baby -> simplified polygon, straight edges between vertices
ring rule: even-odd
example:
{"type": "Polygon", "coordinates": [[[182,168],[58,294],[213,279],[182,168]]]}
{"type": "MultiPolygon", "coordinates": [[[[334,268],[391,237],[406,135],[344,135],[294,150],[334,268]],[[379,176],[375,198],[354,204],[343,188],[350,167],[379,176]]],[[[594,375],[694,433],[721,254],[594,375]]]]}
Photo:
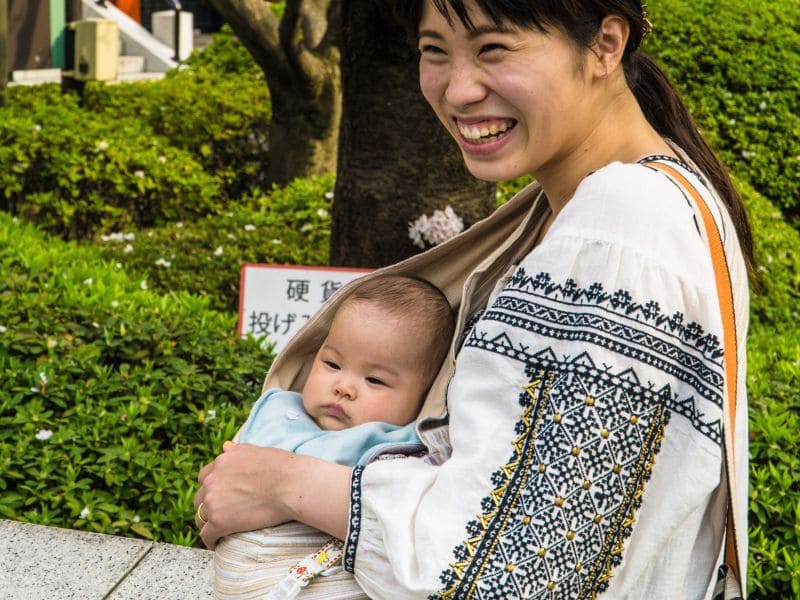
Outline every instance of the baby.
{"type": "MultiPolygon", "coordinates": [[[[325,340],[317,352],[301,394],[271,388],[256,402],[241,432],[240,442],[280,448],[348,465],[365,464],[383,453],[410,454],[423,450],[413,424],[423,400],[448,351],[454,330],[453,312],[445,296],[437,288],[420,279],[390,275],[373,278],[359,285],[338,307],[325,340]]],[[[341,543],[303,525],[294,523],[268,529],[235,534],[221,540],[215,553],[215,590],[218,598],[264,597],[265,590],[272,588],[270,598],[294,598],[308,582],[334,565],[341,554],[341,543]],[[258,572],[243,573],[237,569],[236,556],[254,543],[270,554],[258,572]],[[298,557],[307,554],[310,548],[318,551],[298,562],[298,557]]],[[[314,586],[317,598],[325,586],[331,598],[364,598],[363,594],[349,575],[341,572],[314,586]]]]}

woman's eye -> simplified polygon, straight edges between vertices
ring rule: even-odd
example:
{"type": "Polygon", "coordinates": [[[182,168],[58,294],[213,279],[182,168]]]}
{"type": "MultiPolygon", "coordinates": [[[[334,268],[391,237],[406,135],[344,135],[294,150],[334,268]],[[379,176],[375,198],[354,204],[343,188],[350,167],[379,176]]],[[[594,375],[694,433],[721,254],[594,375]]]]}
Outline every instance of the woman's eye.
{"type": "Polygon", "coordinates": [[[326,360],[327,361],[323,361],[325,365],[332,369],[337,370],[340,368],[338,364],[332,361],[326,360]]]}
{"type": "Polygon", "coordinates": [[[421,54],[426,54],[430,56],[441,56],[445,54],[444,50],[434,45],[428,44],[424,44],[420,46],[419,50],[421,54]]]}
{"type": "Polygon", "coordinates": [[[386,385],[383,381],[375,377],[367,377],[366,380],[370,383],[374,385],[379,385],[383,386],[386,385]]]}
{"type": "Polygon", "coordinates": [[[481,54],[504,51],[509,50],[506,46],[496,43],[484,44],[480,49],[481,54]]]}

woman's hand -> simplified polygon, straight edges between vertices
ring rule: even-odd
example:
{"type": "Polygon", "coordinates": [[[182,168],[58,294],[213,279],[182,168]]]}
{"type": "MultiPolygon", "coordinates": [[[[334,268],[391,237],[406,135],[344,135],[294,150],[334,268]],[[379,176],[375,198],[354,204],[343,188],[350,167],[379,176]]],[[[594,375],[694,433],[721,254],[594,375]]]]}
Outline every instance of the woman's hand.
{"type": "Polygon", "coordinates": [[[349,497],[350,468],[314,458],[272,448],[226,442],[221,455],[201,469],[198,477],[200,488],[194,498],[195,508],[202,507],[196,514],[195,521],[206,547],[213,549],[220,538],[231,533],[268,527],[292,520],[298,520],[340,538],[346,535],[349,497]]]}

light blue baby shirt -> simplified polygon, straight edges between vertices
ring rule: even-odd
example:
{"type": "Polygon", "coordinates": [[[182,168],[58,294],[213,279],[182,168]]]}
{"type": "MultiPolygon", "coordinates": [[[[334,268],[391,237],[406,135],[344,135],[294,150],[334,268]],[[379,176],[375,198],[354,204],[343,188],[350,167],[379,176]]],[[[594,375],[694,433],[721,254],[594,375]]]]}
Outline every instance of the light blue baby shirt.
{"type": "Polygon", "coordinates": [[[313,456],[348,466],[365,465],[382,452],[391,450],[392,453],[410,454],[424,449],[416,433],[415,423],[400,426],[379,422],[366,423],[347,429],[336,431],[322,430],[305,411],[302,402],[302,396],[298,393],[273,388],[266,391],[254,405],[242,430],[240,442],[262,446],[279,448],[300,454],[313,456]]]}

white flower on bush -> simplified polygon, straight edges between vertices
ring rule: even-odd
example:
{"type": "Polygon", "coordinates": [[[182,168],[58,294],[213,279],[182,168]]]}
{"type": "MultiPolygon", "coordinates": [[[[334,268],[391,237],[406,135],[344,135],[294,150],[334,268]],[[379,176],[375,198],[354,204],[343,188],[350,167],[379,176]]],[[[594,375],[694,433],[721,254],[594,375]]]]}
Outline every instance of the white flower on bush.
{"type": "Polygon", "coordinates": [[[113,232],[107,235],[101,235],[101,241],[112,241],[116,242],[131,241],[135,239],[135,233],[113,232]]]}
{"type": "Polygon", "coordinates": [[[145,176],[145,174],[143,170],[137,170],[134,172],[134,176],[138,178],[143,179],[145,176]]]}
{"type": "Polygon", "coordinates": [[[39,375],[40,384],[42,385],[46,385],[48,381],[45,373],[44,372],[40,372],[39,375]]]}
{"type": "Polygon", "coordinates": [[[0,333],[5,333],[7,332],[7,328],[5,326],[1,325],[0,326],[0,333]]]}
{"type": "Polygon", "coordinates": [[[87,507],[86,506],[81,510],[80,514],[80,518],[85,519],[91,514],[91,510],[87,507]]]}
{"type": "Polygon", "coordinates": [[[326,192],[324,195],[325,199],[332,200],[334,197],[334,193],[332,192],[326,192]]]}
{"type": "Polygon", "coordinates": [[[450,205],[443,210],[435,210],[430,216],[422,215],[409,224],[408,236],[415,245],[423,249],[434,246],[448,240],[463,231],[464,226],[463,221],[455,212],[450,205]]]}
{"type": "Polygon", "coordinates": [[[133,519],[132,517],[132,522],[135,523],[139,523],[140,521],[141,520],[139,515],[134,515],[133,519]]]}
{"type": "Polygon", "coordinates": [[[131,253],[134,251],[134,247],[130,244],[128,244],[123,248],[123,252],[127,254],[131,253]]]}
{"type": "Polygon", "coordinates": [[[164,258],[160,258],[156,260],[154,264],[157,266],[168,268],[171,266],[171,262],[164,259],[164,258]]]}
{"type": "Polygon", "coordinates": [[[51,430],[42,428],[35,435],[35,439],[42,441],[46,441],[52,437],[53,433],[51,430]]]}
{"type": "Polygon", "coordinates": [[[317,216],[321,218],[326,218],[330,215],[329,214],[327,210],[323,208],[321,208],[317,210],[317,216]]]}
{"type": "Polygon", "coordinates": [[[271,243],[277,245],[283,244],[283,242],[282,240],[277,238],[273,238],[272,240],[271,238],[271,243]]]}
{"type": "Polygon", "coordinates": [[[255,230],[256,228],[256,226],[252,224],[248,224],[244,225],[244,230],[250,232],[255,230]]]}
{"type": "Polygon", "coordinates": [[[222,246],[218,246],[214,251],[214,255],[217,256],[221,256],[223,253],[223,248],[222,246]]]}
{"type": "Polygon", "coordinates": [[[93,284],[93,278],[89,277],[83,281],[83,285],[87,285],[88,286],[93,284]]]}
{"type": "Polygon", "coordinates": [[[162,155],[157,158],[158,162],[163,164],[166,163],[167,160],[165,156],[162,155]]]}
{"type": "Polygon", "coordinates": [[[96,151],[97,151],[101,152],[106,150],[110,147],[109,146],[108,142],[104,140],[99,140],[96,144],[96,151]]]}
{"type": "Polygon", "coordinates": [[[140,288],[143,290],[147,290],[148,287],[147,282],[146,280],[142,280],[140,283],[140,288]]]}
{"type": "Polygon", "coordinates": [[[33,128],[33,129],[35,132],[39,132],[42,130],[42,126],[39,124],[35,124],[33,128]]]}
{"type": "Polygon", "coordinates": [[[56,347],[57,346],[57,342],[56,340],[51,338],[52,339],[48,339],[47,346],[50,349],[52,349],[56,347]]]}
{"type": "Polygon", "coordinates": [[[111,301],[111,306],[112,308],[116,308],[119,306],[119,302],[115,300],[111,301]]]}

